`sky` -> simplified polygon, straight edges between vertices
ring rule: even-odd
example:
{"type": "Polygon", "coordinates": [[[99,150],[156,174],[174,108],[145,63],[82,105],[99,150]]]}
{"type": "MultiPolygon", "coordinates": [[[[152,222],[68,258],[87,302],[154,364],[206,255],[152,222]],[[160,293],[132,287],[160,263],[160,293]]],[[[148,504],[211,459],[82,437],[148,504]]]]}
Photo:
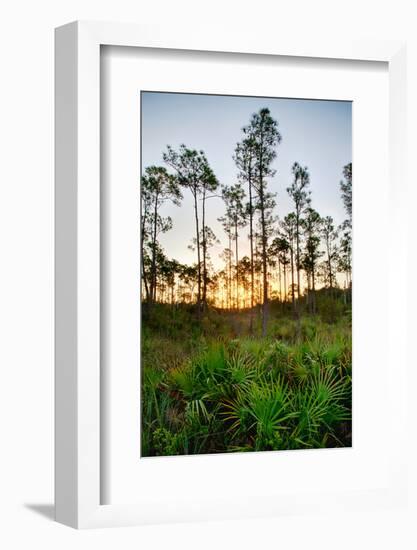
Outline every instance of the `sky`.
{"type": "MultiPolygon", "coordinates": [[[[232,157],[236,144],[242,137],[242,127],[248,124],[253,113],[265,107],[270,108],[271,116],[277,121],[282,140],[276,149],[277,155],[272,166],[277,172],[268,182],[268,190],[277,194],[275,212],[281,219],[293,208],[286,189],[292,182],[291,166],[296,162],[307,167],[310,175],[310,187],[313,207],[323,216],[328,215],[333,217],[337,226],[347,217],[339,194],[343,167],[352,160],[352,103],[345,101],[335,101],[227,96],[149,92],[141,92],[142,173],[150,165],[164,165],[162,155],[169,144],[176,150],[183,143],[190,148],[204,151],[211,167],[222,186],[237,183],[237,170],[232,157]]],[[[185,188],[180,208],[167,202],[161,209],[161,216],[171,216],[174,228],[158,238],[167,256],[189,264],[196,263],[195,254],[188,247],[194,235],[194,216],[191,192],[185,188]]],[[[227,245],[226,237],[218,218],[224,214],[224,206],[221,198],[211,198],[206,204],[207,225],[211,227],[221,243],[210,250],[212,262],[216,269],[222,265],[219,255],[227,245]]],[[[244,228],[240,233],[239,245],[241,257],[249,253],[248,232],[244,228]]]]}

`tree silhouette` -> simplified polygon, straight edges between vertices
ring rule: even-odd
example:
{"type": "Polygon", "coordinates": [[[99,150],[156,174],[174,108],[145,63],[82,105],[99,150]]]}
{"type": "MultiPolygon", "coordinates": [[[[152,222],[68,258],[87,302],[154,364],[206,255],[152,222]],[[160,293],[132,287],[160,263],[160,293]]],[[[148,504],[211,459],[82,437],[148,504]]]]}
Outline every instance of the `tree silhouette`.
{"type": "Polygon", "coordinates": [[[340,245],[340,260],[339,265],[340,271],[344,272],[346,277],[346,287],[349,288],[352,281],[351,276],[352,236],[352,162],[343,167],[343,174],[345,179],[340,182],[340,186],[343,203],[348,216],[341,226],[342,235],[340,245]]]}
{"type": "MultiPolygon", "coordinates": [[[[187,188],[191,191],[194,202],[195,227],[197,258],[198,282],[197,307],[198,316],[199,320],[201,316],[201,281],[202,283],[201,273],[200,234],[198,204],[199,196],[216,185],[217,181],[211,168],[203,151],[188,148],[183,144],[179,146],[179,151],[175,151],[171,146],[167,146],[167,151],[163,154],[163,158],[167,165],[175,170],[180,185],[187,188]]],[[[204,255],[206,248],[204,243],[204,255]]]]}
{"type": "Polygon", "coordinates": [[[266,335],[268,315],[268,297],[267,262],[268,238],[271,231],[273,221],[272,210],[275,206],[274,195],[267,192],[267,178],[272,177],[275,173],[271,166],[276,156],[276,147],[281,141],[281,136],[277,128],[279,123],[271,117],[269,109],[263,108],[258,113],[253,114],[247,131],[253,140],[253,145],[255,154],[256,182],[253,184],[257,194],[257,199],[256,208],[260,214],[260,229],[261,235],[262,257],[263,297],[262,298],[262,334],[266,335]]]}
{"type": "Polygon", "coordinates": [[[343,202],[347,213],[348,214],[348,218],[345,223],[349,225],[350,229],[352,226],[352,163],[346,164],[343,169],[343,174],[345,179],[340,182],[340,186],[342,197],[343,202]]]}
{"type": "Polygon", "coordinates": [[[249,221],[250,262],[251,290],[251,303],[250,331],[253,332],[253,320],[255,300],[255,284],[254,261],[254,216],[255,212],[254,193],[254,183],[257,177],[256,164],[256,142],[251,133],[251,125],[242,128],[244,136],[241,142],[236,145],[234,159],[239,172],[238,176],[241,181],[247,184],[248,193],[247,214],[249,221]]]}
{"type": "Polygon", "coordinates": [[[141,199],[141,265],[142,281],[145,291],[146,301],[149,303],[151,299],[150,294],[150,289],[148,279],[148,271],[150,271],[150,265],[149,256],[145,248],[146,243],[149,241],[151,230],[150,218],[152,205],[152,195],[149,188],[148,182],[145,176],[142,176],[141,181],[141,191],[140,195],[141,199]]]}
{"type": "Polygon", "coordinates": [[[280,227],[284,238],[288,244],[288,248],[290,256],[291,282],[291,296],[293,311],[295,314],[295,293],[294,260],[295,241],[296,227],[296,218],[293,212],[286,215],[284,219],[280,223],[280,227]]]}
{"type": "MultiPolygon", "coordinates": [[[[199,241],[201,249],[204,250],[203,275],[203,303],[205,304],[207,300],[207,289],[209,282],[208,266],[210,258],[209,252],[210,248],[216,244],[220,244],[220,242],[217,238],[213,231],[209,226],[206,226],[200,230],[200,239],[199,241]]],[[[197,246],[196,243],[196,238],[194,237],[189,247],[191,250],[195,251],[197,246]]]]}
{"type": "Polygon", "coordinates": [[[301,286],[300,282],[301,258],[301,236],[302,214],[307,204],[310,193],[308,189],[310,179],[307,167],[302,167],[296,162],[292,165],[293,181],[291,186],[287,188],[287,192],[294,202],[295,226],[295,262],[297,278],[297,304],[300,299],[300,292],[301,286]]]}
{"type": "Polygon", "coordinates": [[[304,231],[305,241],[305,246],[302,264],[305,270],[307,277],[308,294],[307,295],[308,302],[312,313],[316,313],[316,281],[317,263],[320,257],[324,254],[320,249],[320,232],[322,224],[322,220],[319,214],[311,206],[311,201],[308,201],[308,205],[305,211],[305,216],[301,223],[304,231]],[[310,301],[310,289],[312,295],[310,301]]]}
{"type": "Polygon", "coordinates": [[[237,183],[231,186],[223,186],[222,191],[222,196],[226,206],[225,220],[227,220],[226,225],[229,223],[232,230],[232,238],[235,243],[235,297],[236,307],[239,311],[239,272],[238,268],[239,258],[239,249],[238,245],[239,235],[239,228],[246,226],[246,218],[243,201],[245,195],[242,187],[240,183],[237,183]]]}
{"type": "Polygon", "coordinates": [[[321,233],[324,241],[326,258],[322,266],[322,274],[325,284],[332,290],[335,285],[335,278],[337,269],[338,255],[337,242],[338,236],[338,232],[335,228],[333,219],[330,215],[323,218],[321,228],[321,233]]]}
{"type": "Polygon", "coordinates": [[[182,197],[177,180],[173,175],[170,175],[164,167],[154,166],[145,168],[145,174],[142,178],[142,193],[143,197],[142,204],[145,214],[143,217],[142,234],[142,259],[144,255],[143,246],[143,237],[149,237],[150,233],[151,265],[149,296],[151,301],[155,303],[156,297],[157,275],[157,237],[159,233],[168,231],[172,226],[172,221],[170,217],[162,218],[159,213],[159,209],[165,201],[170,200],[178,206],[182,197]],[[150,224],[150,231],[146,229],[147,224],[150,224]]]}
{"type": "Polygon", "coordinates": [[[242,299],[244,308],[251,307],[251,262],[249,256],[243,256],[239,261],[237,268],[240,286],[242,290],[242,299]]]}
{"type": "Polygon", "coordinates": [[[352,248],[352,162],[342,168],[343,178],[340,182],[341,197],[346,213],[346,219],[337,228],[331,216],[320,217],[319,213],[312,207],[309,170],[296,162],[292,165],[292,183],[286,190],[292,202],[292,210],[277,224],[275,195],[269,191],[269,184],[275,173],[273,164],[281,138],[277,122],[272,117],[268,109],[262,109],[251,117],[248,124],[242,128],[241,140],[236,144],[232,157],[237,169],[237,184],[221,186],[221,195],[216,193],[220,185],[203,152],[181,145],[175,151],[170,145],[162,155],[170,173],[165,167],[151,166],[146,168],[141,179],[141,288],[142,300],[149,304],[148,311],[157,300],[169,304],[195,304],[199,321],[206,305],[230,309],[251,308],[247,318],[253,335],[253,319],[259,303],[262,314],[262,334],[266,335],[269,301],[278,301],[282,304],[279,310],[283,316],[287,310],[286,303],[291,299],[293,313],[300,331],[300,313],[304,308],[311,314],[323,314],[331,300],[348,299],[352,282],[351,268],[352,248]],[[184,187],[190,191],[193,199],[194,221],[194,234],[190,247],[196,254],[196,262],[192,265],[184,265],[174,258],[168,258],[160,243],[160,235],[173,227],[171,216],[164,217],[162,207],[167,201],[179,206],[184,187]],[[220,255],[223,262],[220,269],[214,266],[210,257],[211,248],[219,242],[208,222],[212,199],[220,196],[223,200],[226,212],[218,219],[222,224],[228,242],[220,255]],[[249,252],[242,257],[241,229],[248,226],[249,252]],[[333,291],[340,284],[338,273],[344,273],[344,291],[333,291]],[[323,295],[319,290],[323,287],[331,290],[323,295]]]}
{"type": "Polygon", "coordinates": [[[346,289],[350,289],[352,282],[351,272],[352,268],[351,262],[352,250],[352,246],[351,233],[345,230],[340,240],[338,262],[338,271],[345,273],[345,285],[346,289]]]}
{"type": "Polygon", "coordinates": [[[183,302],[193,303],[194,288],[197,283],[198,275],[198,270],[196,265],[191,266],[187,265],[180,265],[179,274],[179,279],[182,284],[180,295],[183,302]]]}
{"type": "Polygon", "coordinates": [[[209,167],[208,167],[206,176],[202,179],[202,228],[201,243],[203,259],[203,295],[202,297],[203,307],[206,307],[207,303],[207,288],[208,282],[207,263],[208,249],[214,242],[211,245],[208,244],[209,235],[215,242],[216,238],[211,230],[206,224],[206,200],[211,197],[207,193],[214,193],[219,185],[218,181],[209,167]]]}
{"type": "Polygon", "coordinates": [[[229,232],[229,248],[225,248],[219,256],[224,260],[225,264],[225,271],[224,269],[226,280],[226,284],[227,306],[230,310],[232,306],[232,257],[233,256],[231,248],[230,249],[231,243],[231,232],[229,232]]]}
{"type": "Polygon", "coordinates": [[[274,239],[271,244],[270,249],[270,254],[277,258],[279,273],[279,296],[281,301],[286,302],[287,300],[287,282],[286,278],[287,266],[289,265],[290,261],[288,257],[290,253],[290,245],[287,239],[283,236],[279,236],[274,239]],[[281,266],[282,266],[284,295],[284,298],[282,298],[281,278],[281,266]]]}

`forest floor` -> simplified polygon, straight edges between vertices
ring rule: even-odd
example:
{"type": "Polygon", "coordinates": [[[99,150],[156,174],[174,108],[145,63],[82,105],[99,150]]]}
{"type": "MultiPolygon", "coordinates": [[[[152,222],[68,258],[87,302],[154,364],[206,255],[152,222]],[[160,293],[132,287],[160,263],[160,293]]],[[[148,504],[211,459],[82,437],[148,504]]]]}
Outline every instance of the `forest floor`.
{"type": "Polygon", "coordinates": [[[146,303],[142,308],[141,362],[142,368],[142,419],[141,456],[152,456],[250,451],[303,449],[351,446],[352,345],[350,308],[339,297],[335,300],[324,296],[318,303],[318,315],[302,314],[299,320],[294,319],[290,304],[270,303],[268,334],[260,337],[260,314],[249,310],[237,312],[208,309],[200,323],[196,322],[195,307],[183,305],[154,304],[150,312],[146,303]]]}

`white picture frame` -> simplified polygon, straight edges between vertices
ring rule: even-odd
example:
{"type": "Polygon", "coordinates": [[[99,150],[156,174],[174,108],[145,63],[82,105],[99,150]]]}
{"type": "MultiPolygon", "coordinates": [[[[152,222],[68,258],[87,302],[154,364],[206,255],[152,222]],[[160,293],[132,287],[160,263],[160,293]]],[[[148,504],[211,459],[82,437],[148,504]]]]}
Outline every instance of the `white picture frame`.
{"type": "MultiPolygon", "coordinates": [[[[389,70],[390,182],[394,197],[399,197],[405,184],[404,165],[405,145],[405,45],[400,42],[374,41],[329,43],[305,39],[282,43],[276,37],[249,35],[220,31],[214,36],[210,29],[197,29],[185,35],[167,27],[161,28],[109,23],[74,22],[56,30],[56,286],[56,498],[56,520],[76,528],[113,526],[179,520],[303,512],[311,507],[324,508],[338,504],[343,507],[373,506],[377,503],[387,506],[398,505],[405,497],[406,483],[401,429],[398,433],[396,453],[391,457],[389,478],[385,489],[364,491],[357,494],[322,495],[319,500],[314,493],[301,499],[296,494],[282,502],[266,502],[252,510],[243,505],[229,511],[221,494],[218,500],[187,516],[173,501],[167,501],[164,511],[149,505],[148,509],[130,504],[101,504],[101,453],[100,342],[100,47],[105,45],[248,54],[386,62],[389,70]]],[[[399,389],[405,387],[406,363],[403,355],[395,374],[399,389]]],[[[403,301],[390,305],[390,315],[404,316],[403,301]]],[[[399,409],[399,418],[404,414],[403,395],[400,391],[395,398],[399,409]]],[[[400,201],[391,203],[397,222],[401,223],[400,201]]]]}

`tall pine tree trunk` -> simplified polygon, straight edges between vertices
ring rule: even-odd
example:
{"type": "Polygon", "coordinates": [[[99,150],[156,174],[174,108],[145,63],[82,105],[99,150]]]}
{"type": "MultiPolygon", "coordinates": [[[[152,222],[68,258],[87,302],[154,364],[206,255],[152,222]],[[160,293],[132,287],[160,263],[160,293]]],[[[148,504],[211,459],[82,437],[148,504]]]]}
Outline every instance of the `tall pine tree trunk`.
{"type": "Polygon", "coordinates": [[[198,283],[197,294],[197,311],[198,321],[201,317],[201,263],[200,254],[199,231],[198,207],[197,202],[197,191],[195,188],[194,195],[195,222],[196,226],[196,243],[197,251],[198,273],[198,278],[197,285],[198,283]]]}
{"type": "Polygon", "coordinates": [[[286,256],[284,256],[283,270],[284,284],[284,301],[286,304],[287,300],[287,290],[286,273],[287,271],[286,266],[286,256]]]}
{"type": "Polygon", "coordinates": [[[281,267],[281,263],[279,257],[278,258],[278,269],[279,287],[279,300],[282,304],[282,286],[281,267]]]}
{"type": "Polygon", "coordinates": [[[146,222],[146,215],[144,214],[142,215],[141,238],[141,260],[142,274],[142,278],[144,285],[145,289],[146,301],[149,302],[150,298],[150,291],[147,279],[145,267],[144,262],[144,238],[146,222]]]}
{"type": "Polygon", "coordinates": [[[294,258],[293,247],[291,246],[290,256],[291,264],[291,287],[292,291],[291,292],[292,301],[292,305],[294,316],[296,311],[295,306],[295,295],[294,288],[295,290],[294,271],[294,258]]]}
{"type": "Polygon", "coordinates": [[[296,226],[296,260],[297,282],[297,308],[299,307],[300,293],[300,253],[299,232],[299,215],[297,211],[296,226]]]}
{"type": "Polygon", "coordinates": [[[249,206],[250,236],[250,260],[251,264],[250,268],[251,272],[251,298],[250,305],[251,309],[250,316],[250,332],[253,333],[254,315],[254,295],[255,291],[254,268],[254,263],[253,240],[253,221],[252,198],[252,189],[251,178],[249,178],[249,206]]]}
{"type": "Polygon", "coordinates": [[[315,280],[315,269],[313,265],[312,272],[312,313],[315,314],[316,312],[316,299],[315,280]]]}
{"type": "Polygon", "coordinates": [[[202,236],[203,258],[203,296],[202,301],[203,309],[205,309],[207,300],[207,273],[206,254],[207,248],[206,237],[205,214],[205,208],[206,192],[205,187],[203,191],[202,212],[202,236]]]}
{"type": "Polygon", "coordinates": [[[158,196],[157,193],[155,197],[154,214],[153,226],[152,245],[152,249],[151,272],[151,301],[154,302],[156,301],[156,287],[157,283],[156,266],[156,248],[157,226],[157,214],[158,196]]]}
{"type": "Polygon", "coordinates": [[[333,277],[331,261],[331,255],[330,246],[329,237],[327,237],[327,249],[328,261],[329,281],[329,285],[331,292],[333,288],[333,277]]]}
{"type": "Polygon", "coordinates": [[[236,220],[235,227],[235,240],[236,268],[236,307],[239,312],[239,281],[238,260],[238,231],[237,222],[236,220]]]}
{"type": "Polygon", "coordinates": [[[262,309],[263,313],[262,318],[262,335],[266,336],[267,331],[268,313],[268,292],[267,269],[267,239],[266,232],[265,211],[264,204],[263,183],[260,183],[260,198],[261,220],[262,242],[262,266],[263,276],[262,280],[263,284],[263,305],[262,309]]]}
{"type": "Polygon", "coordinates": [[[228,287],[228,291],[229,309],[233,308],[232,307],[232,267],[231,246],[231,235],[229,231],[229,270],[228,287]]]}

